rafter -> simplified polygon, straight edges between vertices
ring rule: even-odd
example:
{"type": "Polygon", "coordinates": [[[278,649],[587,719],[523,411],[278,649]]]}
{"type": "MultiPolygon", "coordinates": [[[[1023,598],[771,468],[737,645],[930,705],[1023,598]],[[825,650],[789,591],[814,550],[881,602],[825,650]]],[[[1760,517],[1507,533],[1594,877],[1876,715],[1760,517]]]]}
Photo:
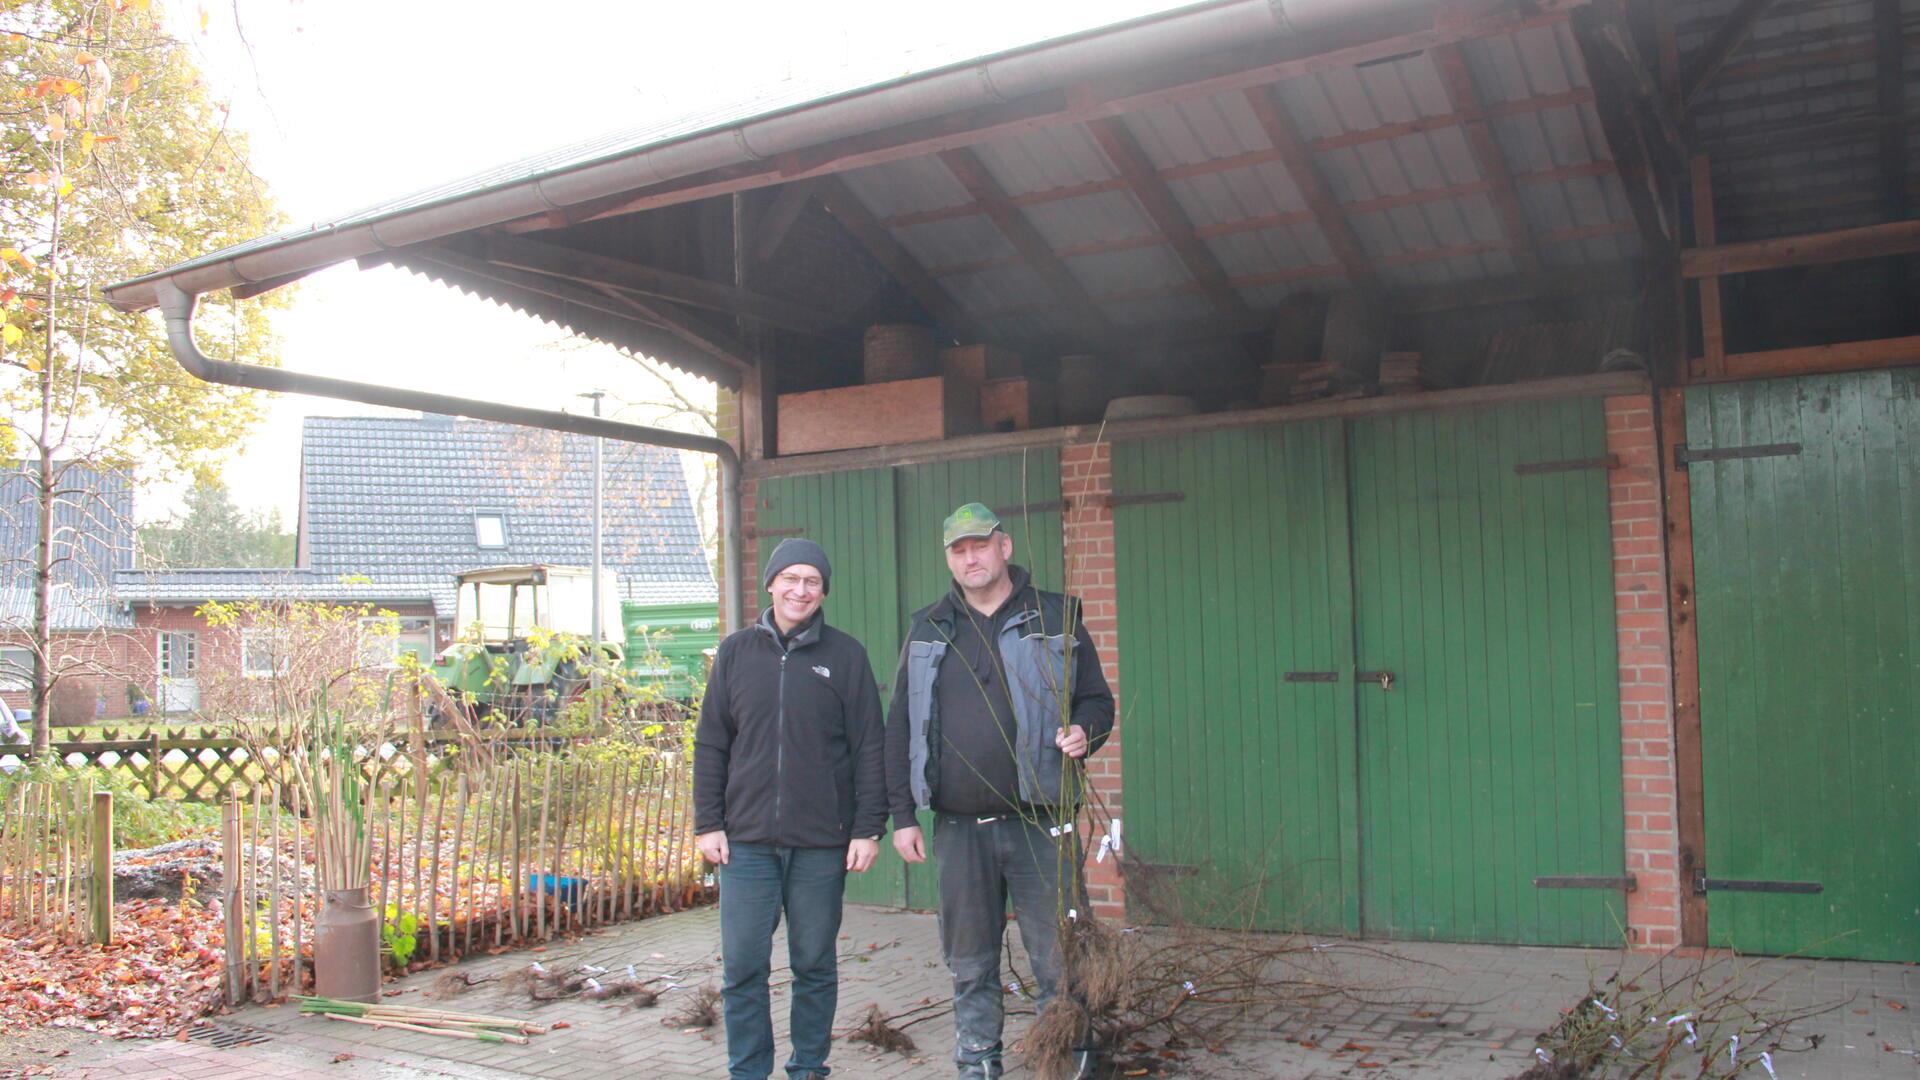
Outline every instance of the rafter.
{"type": "Polygon", "coordinates": [[[485,259],[502,266],[542,274],[589,286],[611,285],[624,292],[663,299],[719,312],[731,316],[749,318],[801,332],[820,333],[829,328],[825,320],[809,307],[746,290],[733,285],[523,237],[496,235],[486,240],[485,259]]]}
{"type": "MultiPolygon", "coordinates": [[[[1248,290],[1265,286],[1313,281],[1337,281],[1347,277],[1346,268],[1338,264],[1310,264],[1230,277],[1227,283],[1236,290],[1248,290]]],[[[1379,259],[1379,265],[1397,267],[1483,255],[1508,253],[1511,249],[1506,242],[1466,244],[1406,251],[1379,259]]],[[[1203,288],[1196,282],[1182,282],[1114,290],[1094,295],[1091,300],[1101,305],[1119,305],[1144,300],[1201,294],[1203,288]]],[[[1568,228],[1541,234],[1541,240],[1553,243],[1569,243],[1633,232],[1636,228],[1632,223],[1620,222],[1568,228]]],[[[1042,299],[1030,302],[1000,307],[980,313],[984,318],[1047,311],[1048,303],[1042,299]]]]}
{"type": "MultiPolygon", "coordinates": [[[[1725,373],[1726,357],[1721,288],[1718,277],[1703,277],[1698,284],[1700,323],[1704,374],[1715,376],[1725,373]]],[[[1710,164],[1707,155],[1696,155],[1690,163],[1692,206],[1693,238],[1697,246],[1710,248],[1717,244],[1717,229],[1710,164]]]]}
{"type": "Polygon", "coordinates": [[[782,186],[777,190],[771,203],[747,232],[752,237],[751,260],[752,266],[764,266],[771,260],[812,199],[816,185],[813,180],[801,180],[782,186]]]}
{"type": "Polygon", "coordinates": [[[1321,72],[1390,59],[1448,42],[1503,35],[1562,24],[1588,0],[1534,0],[1524,7],[1487,11],[1482,3],[1454,2],[1347,25],[1334,31],[1260,42],[1208,56],[1059,90],[1041,91],[1015,100],[947,114],[869,134],[849,137],[780,158],[720,168],[518,220],[503,227],[515,232],[554,228],[681,203],[975,145],[1040,126],[1122,115],[1166,103],[1227,93],[1321,72]]]}
{"type": "MultiPolygon", "coordinates": [[[[1308,145],[1316,153],[1394,139],[1410,134],[1447,129],[1462,123],[1464,118],[1456,112],[1318,138],[1308,145]]],[[[1282,162],[1279,151],[1269,148],[1230,156],[1156,169],[1156,174],[1163,183],[1282,162]]],[[[1103,179],[1012,195],[1013,204],[1025,208],[1063,200],[1124,190],[1128,186],[1122,178],[1103,179]]],[[[1521,115],[1556,108],[1592,104],[1592,92],[1586,88],[1577,88],[1566,93],[1525,98],[1485,107],[1486,117],[1521,115]]],[[[903,228],[980,215],[985,211],[975,202],[964,203],[892,215],[880,220],[889,228],[903,228]]],[[[1526,177],[1516,177],[1516,182],[1526,182],[1526,177]]]]}
{"type": "Polygon", "coordinates": [[[1244,95],[1257,121],[1276,151],[1281,154],[1283,164],[1348,278],[1358,288],[1375,293],[1381,291],[1378,278],[1357,236],[1321,174],[1292,120],[1267,87],[1256,87],[1245,90],[1244,95]]]}
{"type": "Polygon", "coordinates": [[[1677,213],[1677,182],[1650,144],[1641,97],[1636,91],[1635,56],[1627,55],[1632,40],[1616,9],[1590,6],[1576,13],[1571,26],[1595,94],[1594,105],[1648,257],[1652,262],[1670,264],[1676,259],[1680,244],[1675,217],[1677,213]]]}
{"type": "Polygon", "coordinates": [[[1466,118],[1462,126],[1470,150],[1481,173],[1492,184],[1489,192],[1523,273],[1539,273],[1541,261],[1532,232],[1517,193],[1509,163],[1494,136],[1472,74],[1459,45],[1440,45],[1429,51],[1443,86],[1456,111],[1466,118]]]}
{"type": "Polygon", "coordinates": [[[1113,338],[1113,327],[1051,246],[1009,197],[978,156],[968,149],[941,151],[939,158],[974,201],[983,207],[990,220],[1021,256],[1046,283],[1055,300],[1069,312],[1084,334],[1091,339],[1102,340],[1113,338]]]}
{"type": "Polygon", "coordinates": [[[1226,315],[1244,315],[1248,308],[1228,282],[1226,271],[1196,232],[1193,224],[1160,177],[1124,122],[1118,118],[1091,121],[1086,127],[1128,185],[1130,190],[1216,309],[1226,315]]]}
{"type": "Polygon", "coordinates": [[[1713,35],[1695,56],[1688,58],[1685,66],[1692,69],[1686,76],[1681,101],[1683,111],[1691,108],[1701,94],[1713,81],[1723,66],[1746,40],[1759,19],[1775,0],[1740,0],[1739,4],[1724,19],[1713,35]]]}
{"type": "Polygon", "coordinates": [[[986,340],[956,301],[930,276],[913,255],[902,246],[838,177],[821,178],[816,195],[827,210],[857,243],[873,256],[931,316],[949,330],[976,341],[986,340]]]}
{"type": "MultiPolygon", "coordinates": [[[[737,386],[741,375],[751,366],[736,344],[723,338],[705,337],[706,345],[698,345],[660,319],[660,312],[644,308],[629,297],[614,295],[539,274],[511,269],[447,247],[407,248],[390,254],[391,262],[412,269],[457,274],[573,306],[618,320],[630,347],[665,358],[679,366],[688,366],[679,358],[690,345],[711,362],[719,363],[722,383],[737,386]]],[[[504,302],[513,302],[509,293],[504,302]]]]}

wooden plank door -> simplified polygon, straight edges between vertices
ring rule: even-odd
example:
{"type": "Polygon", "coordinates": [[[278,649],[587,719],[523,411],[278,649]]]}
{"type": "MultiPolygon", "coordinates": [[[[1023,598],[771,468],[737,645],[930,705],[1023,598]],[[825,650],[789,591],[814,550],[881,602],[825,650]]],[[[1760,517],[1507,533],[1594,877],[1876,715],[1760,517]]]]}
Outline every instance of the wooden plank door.
{"type": "Polygon", "coordinates": [[[1911,962],[1920,960],[1920,588],[1920,369],[1692,387],[1686,393],[1686,436],[1697,591],[1709,942],[1741,950],[1911,962]]]}
{"type": "Polygon", "coordinates": [[[1621,760],[1608,496],[1602,404],[1588,400],[1399,414],[1356,421],[1350,430],[1363,924],[1368,935],[1400,938],[1572,945],[1618,944],[1625,917],[1623,888],[1541,888],[1537,879],[1617,878],[1624,874],[1621,760]],[[1385,687],[1368,672],[1391,673],[1385,687]]]}
{"type": "Polygon", "coordinates": [[[1352,634],[1344,442],[1338,422],[1324,422],[1118,443],[1112,448],[1126,774],[1126,832],[1130,899],[1145,917],[1177,917],[1203,925],[1352,933],[1359,925],[1352,634]]]}

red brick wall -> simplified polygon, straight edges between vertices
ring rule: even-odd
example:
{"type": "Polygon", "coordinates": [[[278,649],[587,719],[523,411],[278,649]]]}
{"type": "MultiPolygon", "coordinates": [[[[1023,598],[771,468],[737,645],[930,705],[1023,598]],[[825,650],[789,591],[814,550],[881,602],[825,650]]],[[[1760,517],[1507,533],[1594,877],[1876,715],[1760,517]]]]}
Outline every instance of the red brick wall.
{"type": "MultiPolygon", "coordinates": [[[[139,682],[157,708],[159,703],[157,660],[159,634],[163,632],[192,632],[198,634],[196,674],[204,690],[210,683],[240,678],[241,648],[240,629],[226,627],[212,628],[199,613],[197,606],[143,606],[135,610],[136,630],[130,635],[139,664],[130,671],[129,678],[139,682]]],[[[396,605],[374,604],[375,609],[406,617],[433,617],[436,613],[430,604],[396,605]]],[[[436,642],[441,641],[443,628],[436,626],[436,642]]]]}
{"type": "MultiPolygon", "coordinates": [[[[766,594],[759,586],[761,546],[755,532],[757,525],[757,481],[743,480],[741,484],[741,518],[743,539],[742,572],[745,583],[742,589],[742,617],[747,624],[758,617],[761,598],[766,594]]],[[[726,627],[729,632],[736,628],[726,627]]]]}
{"type": "Polygon", "coordinates": [[[1659,452],[1653,424],[1653,404],[1650,396],[1634,395],[1606,399],[1607,450],[1620,461],[1609,475],[1615,583],[1624,797],[1626,870],[1637,878],[1637,890],[1627,895],[1629,938],[1635,948],[1659,949],[1679,944],[1680,900],[1671,659],[1660,495],[1659,452]]]}
{"type": "MultiPolygon", "coordinates": [[[[104,631],[92,634],[56,634],[52,643],[52,664],[55,672],[68,672],[54,685],[50,715],[55,726],[91,723],[100,717],[111,718],[127,715],[125,684],[131,680],[145,687],[150,679],[152,660],[147,636],[136,631],[104,631]]],[[[15,710],[31,708],[32,690],[8,690],[0,693],[15,710]]],[[[30,636],[23,634],[8,634],[4,644],[29,648],[30,636]]]]}
{"type": "MultiPolygon", "coordinates": [[[[1102,668],[1118,702],[1121,694],[1113,515],[1105,500],[1111,493],[1110,443],[1070,445],[1061,451],[1061,496],[1069,503],[1064,522],[1066,589],[1081,600],[1081,614],[1102,662],[1102,668]]],[[[1101,808],[1114,819],[1123,819],[1122,777],[1123,773],[1122,734],[1117,710],[1115,730],[1105,747],[1088,762],[1089,780],[1101,808]]],[[[1087,862],[1087,884],[1095,913],[1107,918],[1125,918],[1124,887],[1117,870],[1117,859],[1087,862]]],[[[1089,855],[1098,855],[1098,836],[1089,838],[1089,855]]]]}

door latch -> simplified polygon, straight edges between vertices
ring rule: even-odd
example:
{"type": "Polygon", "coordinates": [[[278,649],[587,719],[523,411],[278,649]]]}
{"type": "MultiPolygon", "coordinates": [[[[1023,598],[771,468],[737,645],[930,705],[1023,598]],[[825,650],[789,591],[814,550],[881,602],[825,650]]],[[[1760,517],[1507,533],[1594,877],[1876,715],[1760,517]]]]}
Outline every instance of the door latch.
{"type": "Polygon", "coordinates": [[[1377,683],[1383,691],[1391,691],[1395,681],[1395,677],[1392,671],[1356,671],[1355,676],[1356,682],[1364,682],[1377,683]]]}

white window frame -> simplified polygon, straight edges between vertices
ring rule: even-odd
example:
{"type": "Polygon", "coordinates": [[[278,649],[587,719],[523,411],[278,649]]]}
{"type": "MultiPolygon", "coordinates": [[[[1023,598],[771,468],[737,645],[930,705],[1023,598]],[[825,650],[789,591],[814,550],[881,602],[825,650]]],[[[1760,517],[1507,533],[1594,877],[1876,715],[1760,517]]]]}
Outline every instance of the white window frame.
{"type": "Polygon", "coordinates": [[[159,677],[178,680],[189,680],[197,677],[198,663],[198,633],[194,631],[160,631],[156,648],[157,670],[159,677]],[[175,671],[172,643],[177,640],[186,645],[184,671],[175,671]]]}
{"type": "Polygon", "coordinates": [[[274,630],[263,628],[248,628],[240,630],[241,656],[241,670],[243,677],[250,679],[260,679],[287,675],[289,668],[289,659],[284,649],[272,650],[276,638],[281,639],[279,643],[284,645],[284,635],[274,630]],[[263,644],[269,646],[268,653],[271,666],[255,664],[256,654],[263,644]]]}
{"type": "Polygon", "coordinates": [[[475,541],[477,547],[491,550],[504,549],[509,546],[506,511],[487,509],[474,511],[473,518],[475,541]],[[490,521],[497,526],[498,532],[497,542],[489,542],[482,522],[490,521]]]}
{"type": "Polygon", "coordinates": [[[32,689],[33,652],[30,647],[19,645],[0,645],[0,691],[25,691],[32,689]]]}

